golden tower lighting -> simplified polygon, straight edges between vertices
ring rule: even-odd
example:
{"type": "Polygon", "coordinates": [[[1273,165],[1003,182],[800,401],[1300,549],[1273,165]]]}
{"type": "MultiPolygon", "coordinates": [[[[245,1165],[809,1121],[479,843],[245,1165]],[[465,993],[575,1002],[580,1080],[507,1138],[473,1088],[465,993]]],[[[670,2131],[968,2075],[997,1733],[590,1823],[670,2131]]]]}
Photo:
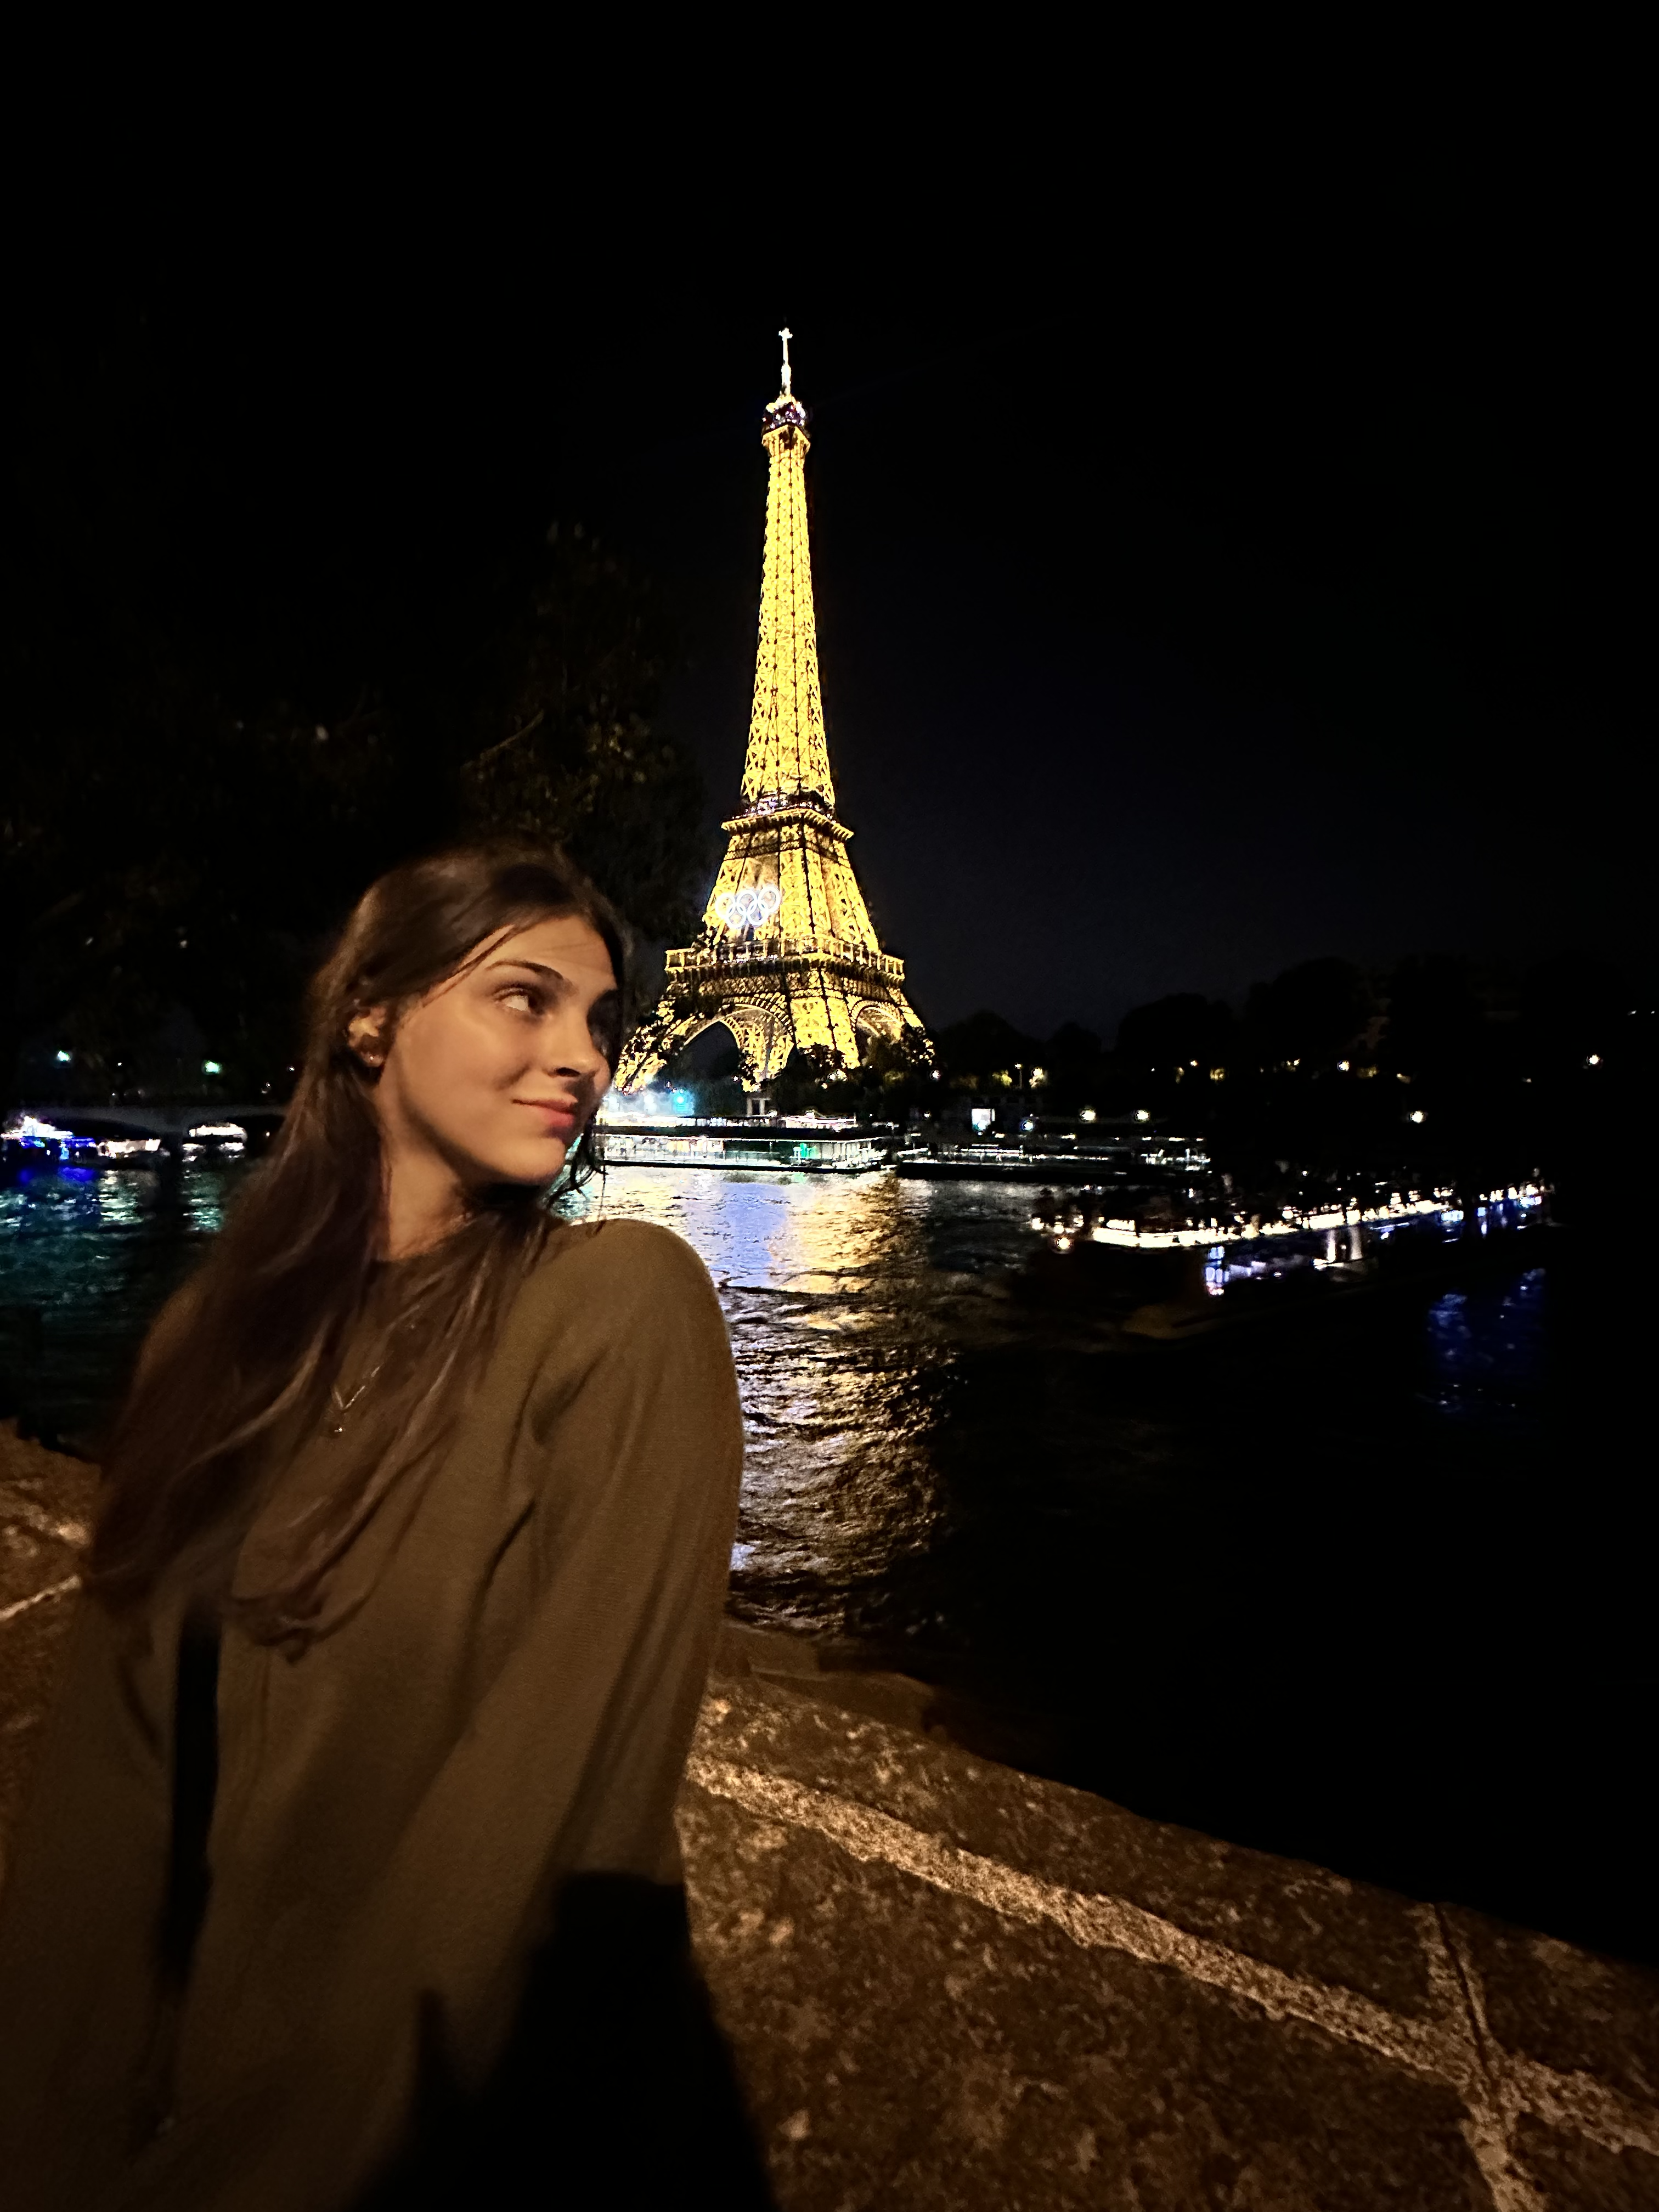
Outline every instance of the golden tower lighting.
{"type": "Polygon", "coordinates": [[[744,1056],[747,1081],[761,1085],[781,1071],[793,1048],[826,1047],[843,1065],[856,1065],[875,1038],[927,1040],[903,992],[903,963],[881,951],[851,866],[847,846],[853,833],[837,820],[822,708],[811,586],[805,480],[807,411],[793,394],[787,330],[783,331],[782,389],[763,414],[762,442],[769,457],[769,483],[757,670],[740,812],[722,824],[730,841],[695,945],[667,953],[665,993],[653,1014],[640,1029],[617,1074],[620,1090],[642,1089],[686,1043],[717,1023],[730,1029],[744,1056]]]}

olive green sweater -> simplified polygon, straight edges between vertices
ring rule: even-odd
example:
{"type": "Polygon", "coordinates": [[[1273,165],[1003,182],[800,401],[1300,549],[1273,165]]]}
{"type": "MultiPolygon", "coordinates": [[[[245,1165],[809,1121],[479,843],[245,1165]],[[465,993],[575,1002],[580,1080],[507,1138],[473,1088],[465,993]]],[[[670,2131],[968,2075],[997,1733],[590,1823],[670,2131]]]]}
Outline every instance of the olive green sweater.
{"type": "MultiPolygon", "coordinates": [[[[507,1315],[481,1385],[433,1474],[392,1495],[338,1570],[356,1609],[296,1658],[225,1629],[217,1686],[218,1778],[206,1855],[211,1885],[183,1996],[172,1998],[159,1960],[173,1817],[173,1730],[182,1605],[175,1598],[124,1621],[87,1602],[0,1911],[0,2194],[9,2212],[326,2212],[349,2205],[408,2136],[417,2075],[438,2044],[446,2075],[465,2094],[489,2075],[562,1879],[590,1871],[676,1881],[673,1807],[721,1607],[741,1469],[741,1421],[724,1322],[702,1262],[666,1231],[617,1221],[558,1231],[507,1315]]],[[[319,1480],[331,1439],[318,1437],[296,1456],[290,1476],[300,1494],[319,1480]]],[[[245,1544],[237,1578],[258,1587],[261,1522],[245,1544]]]]}

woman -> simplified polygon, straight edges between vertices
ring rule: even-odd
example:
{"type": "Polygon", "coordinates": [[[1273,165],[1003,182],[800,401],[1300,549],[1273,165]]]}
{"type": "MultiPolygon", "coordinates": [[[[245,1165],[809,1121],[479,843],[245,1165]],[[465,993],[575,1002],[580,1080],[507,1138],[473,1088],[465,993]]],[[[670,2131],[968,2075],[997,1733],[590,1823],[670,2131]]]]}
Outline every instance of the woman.
{"type": "Polygon", "coordinates": [[[544,1201],[592,1160],[592,1122],[622,1042],[624,947],[612,911],[556,854],[489,844],[399,867],[369,890],[313,988],[307,1054],[282,1133],[204,1266],[157,1321],[112,1439],[82,1619],[0,1912],[0,2193],[10,2212],[93,2207],[287,2212],[422,2201],[606,2203],[764,2200],[684,1959],[672,1812],[720,1613],[736,1507],[742,1436],[729,1347],[708,1275],[678,1238],[642,1224],[561,1224],[544,1201]]]}

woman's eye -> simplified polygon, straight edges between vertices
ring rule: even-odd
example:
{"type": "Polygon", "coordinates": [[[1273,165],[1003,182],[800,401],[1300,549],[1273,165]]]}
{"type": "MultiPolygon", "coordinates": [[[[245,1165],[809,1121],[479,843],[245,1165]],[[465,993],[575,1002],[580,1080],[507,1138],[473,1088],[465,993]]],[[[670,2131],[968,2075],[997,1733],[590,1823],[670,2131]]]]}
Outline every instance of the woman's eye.
{"type": "Polygon", "coordinates": [[[503,990],[499,995],[501,1004],[513,1007],[514,1011],[534,1013],[539,1011],[535,994],[529,987],[514,986],[503,990]]]}

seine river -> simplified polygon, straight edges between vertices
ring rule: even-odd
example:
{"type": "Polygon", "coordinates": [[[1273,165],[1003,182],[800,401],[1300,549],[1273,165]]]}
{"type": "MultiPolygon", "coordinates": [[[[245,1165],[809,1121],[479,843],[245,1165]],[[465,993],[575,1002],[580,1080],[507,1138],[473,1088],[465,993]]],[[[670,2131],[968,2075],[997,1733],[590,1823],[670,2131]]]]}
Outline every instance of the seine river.
{"type": "MultiPolygon", "coordinates": [[[[1335,1302],[1326,1313],[1168,1346],[1130,1343],[1087,1307],[1030,1295],[1030,1190],[898,1179],[619,1167],[589,1194],[592,1210],[664,1223],[702,1253],[730,1322],[749,1428],[748,1468],[730,1601],[744,1620],[812,1633],[850,1662],[894,1668],[938,1684],[946,1725],[981,1749],[1204,1830],[1593,1938],[1540,1771],[1542,1734],[1571,1723],[1589,1765],[1607,1670],[1625,1665],[1620,1630],[1569,1595],[1608,1495],[1595,1467],[1563,1468],[1546,1356],[1553,1268],[1335,1302]]],[[[0,1346],[27,1419],[88,1443],[144,1322],[218,1224],[237,1166],[44,1173],[0,1192],[0,1346]]]]}

